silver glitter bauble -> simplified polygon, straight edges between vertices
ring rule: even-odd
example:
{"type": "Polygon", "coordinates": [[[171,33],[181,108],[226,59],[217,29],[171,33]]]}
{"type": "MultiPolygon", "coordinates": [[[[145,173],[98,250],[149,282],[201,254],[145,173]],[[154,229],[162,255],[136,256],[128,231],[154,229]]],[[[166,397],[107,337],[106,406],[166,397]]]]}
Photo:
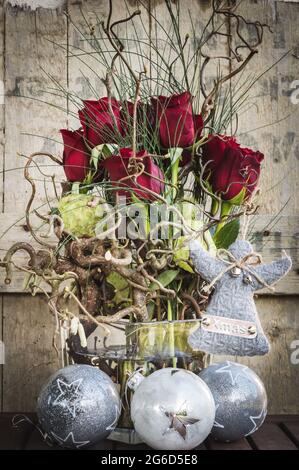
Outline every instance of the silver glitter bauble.
{"type": "Polygon", "coordinates": [[[94,443],[107,437],[115,427],[119,418],[121,406],[119,395],[116,387],[108,375],[96,368],[88,365],[71,365],[60,370],[51,376],[39,395],[37,408],[38,418],[42,428],[55,442],[64,447],[75,448],[80,448],[94,443]]]}
{"type": "Polygon", "coordinates": [[[131,417],[137,432],[141,439],[154,449],[183,450],[193,449],[201,443],[209,434],[214,422],[215,414],[215,404],[210,390],[200,378],[191,372],[182,369],[170,368],[164,368],[153,373],[144,379],[135,391],[131,404],[131,417]]]}
{"type": "Polygon", "coordinates": [[[247,366],[229,361],[226,361],[221,363],[212,365],[201,371],[199,375],[209,387],[213,395],[216,407],[216,416],[214,425],[210,435],[216,439],[225,442],[238,440],[253,433],[262,425],[267,413],[267,395],[263,384],[259,377],[247,366]]]}

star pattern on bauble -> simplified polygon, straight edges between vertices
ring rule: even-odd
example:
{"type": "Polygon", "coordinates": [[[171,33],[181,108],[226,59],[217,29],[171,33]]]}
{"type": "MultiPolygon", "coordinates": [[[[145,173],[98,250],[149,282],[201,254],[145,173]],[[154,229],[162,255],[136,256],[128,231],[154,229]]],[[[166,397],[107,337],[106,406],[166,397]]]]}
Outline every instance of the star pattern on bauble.
{"type": "Polygon", "coordinates": [[[252,429],[245,435],[245,437],[250,435],[256,431],[261,425],[266,417],[267,411],[266,407],[264,407],[261,411],[259,415],[255,416],[249,416],[249,418],[253,425],[252,429]]]}
{"type": "Polygon", "coordinates": [[[248,367],[242,364],[235,363],[228,361],[226,361],[224,366],[223,366],[214,372],[218,374],[223,373],[228,373],[231,379],[231,384],[234,386],[236,383],[237,378],[241,376],[248,378],[247,374],[249,370],[248,367]]]}
{"type": "MultiPolygon", "coordinates": [[[[225,426],[220,423],[216,421],[216,418],[214,421],[213,427],[220,428],[222,428],[223,430],[224,427],[225,426]]],[[[215,410],[215,414],[217,414],[217,411],[220,405],[221,404],[217,404],[215,410]]]]}
{"type": "Polygon", "coordinates": [[[117,406],[116,404],[115,407],[115,418],[111,424],[106,427],[106,430],[109,431],[113,431],[119,419],[120,414],[121,410],[121,405],[117,406]]]}
{"type": "Polygon", "coordinates": [[[75,440],[73,432],[69,432],[65,438],[62,438],[52,431],[51,433],[54,438],[58,441],[58,443],[66,447],[69,445],[71,445],[71,447],[74,447],[74,445],[77,449],[81,447],[90,443],[90,441],[77,441],[75,440]]]}
{"type": "Polygon", "coordinates": [[[76,380],[70,383],[66,383],[66,382],[59,378],[57,380],[57,386],[60,393],[57,397],[53,403],[53,406],[62,405],[66,407],[71,414],[74,419],[76,416],[76,407],[78,403],[81,396],[79,392],[79,388],[83,380],[82,378],[76,380]]]}

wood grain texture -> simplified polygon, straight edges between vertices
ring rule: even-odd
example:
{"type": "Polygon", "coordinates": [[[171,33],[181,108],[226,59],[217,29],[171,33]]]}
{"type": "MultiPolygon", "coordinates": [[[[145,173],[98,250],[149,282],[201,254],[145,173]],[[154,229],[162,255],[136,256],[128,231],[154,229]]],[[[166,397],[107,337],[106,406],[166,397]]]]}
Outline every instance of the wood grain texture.
{"type": "MultiPolygon", "coordinates": [[[[238,11],[251,19],[257,19],[262,23],[267,23],[273,32],[265,31],[263,44],[261,50],[252,60],[246,74],[240,82],[261,76],[250,92],[250,98],[239,114],[239,118],[237,135],[242,143],[260,150],[265,156],[260,184],[261,192],[260,200],[261,212],[265,214],[298,215],[299,207],[298,189],[299,179],[299,122],[298,118],[299,104],[294,98],[294,82],[299,76],[299,62],[292,53],[297,50],[299,41],[299,32],[297,26],[299,11],[299,4],[292,4],[269,0],[258,2],[251,0],[241,2],[238,11]]],[[[254,33],[251,27],[243,27],[242,32],[252,38],[254,33]]]]}
{"type": "Polygon", "coordinates": [[[252,448],[246,439],[244,439],[237,441],[229,443],[230,444],[217,441],[211,438],[207,438],[206,444],[209,450],[252,450],[252,448]]]}
{"type": "MultiPolygon", "coordinates": [[[[4,177],[5,173],[4,160],[5,126],[5,86],[4,82],[5,74],[5,36],[4,32],[5,22],[5,10],[3,6],[3,1],[0,4],[0,214],[2,214],[4,197],[3,189],[4,177]]],[[[3,341],[2,334],[3,312],[3,297],[4,296],[0,295],[0,341],[3,341]]],[[[2,395],[3,389],[2,385],[3,371],[3,366],[0,359],[0,412],[2,409],[2,395]]],[[[1,249],[0,251],[0,259],[1,257],[1,249]]]]}
{"type": "MultiPolygon", "coordinates": [[[[56,86],[53,81],[59,81],[62,86],[66,86],[66,58],[63,52],[53,42],[66,41],[66,25],[65,18],[60,11],[40,9],[35,11],[16,9],[7,6],[6,13],[5,33],[6,81],[5,131],[6,135],[5,146],[5,164],[4,211],[9,214],[23,215],[26,202],[28,198],[30,186],[23,176],[23,168],[26,161],[20,154],[28,155],[36,151],[40,152],[61,153],[61,146],[55,142],[60,141],[59,128],[65,126],[66,116],[66,99],[57,95],[56,86]]],[[[37,168],[33,168],[31,174],[36,180],[38,191],[37,206],[47,207],[47,197],[51,202],[53,195],[48,179],[37,168]],[[49,194],[45,196],[45,184],[49,194]]],[[[50,176],[54,173],[53,168],[46,157],[41,157],[39,161],[45,174],[50,176]]],[[[55,173],[60,168],[56,166],[55,173]]]]}
{"type": "MultiPolygon", "coordinates": [[[[61,11],[40,9],[34,12],[17,9],[7,6],[5,13],[5,21],[1,21],[1,32],[5,26],[5,135],[4,158],[5,173],[4,184],[4,197],[0,199],[2,203],[2,213],[1,230],[5,228],[8,221],[22,220],[29,193],[29,185],[23,178],[24,157],[20,157],[19,152],[28,155],[35,151],[45,151],[58,153],[60,148],[55,141],[59,139],[58,130],[66,121],[66,114],[56,107],[66,109],[66,99],[52,94],[54,86],[49,74],[62,84],[66,83],[66,61],[64,56],[56,45],[48,41],[66,41],[66,21],[61,11]],[[26,133],[39,135],[40,137],[25,135],[26,133]]],[[[53,328],[53,321],[40,297],[31,300],[28,296],[5,297],[3,301],[3,337],[6,348],[6,364],[3,368],[3,394],[2,405],[4,409],[14,409],[16,402],[18,408],[34,409],[36,396],[42,383],[57,365],[51,345],[53,328]]],[[[52,200],[53,193],[46,177],[35,169],[31,172],[36,181],[38,192],[37,206],[45,207],[47,199],[52,200]],[[45,197],[44,186],[49,191],[45,197]]],[[[40,160],[44,174],[49,175],[53,174],[53,167],[48,166],[48,162],[43,156],[40,160]]],[[[3,147],[2,130],[0,136],[0,149],[3,147]]],[[[20,223],[19,230],[25,233],[20,223]]],[[[1,249],[8,246],[1,243],[1,249]]],[[[19,278],[19,292],[22,278],[19,278]]],[[[3,249],[0,256],[3,257],[3,249]]]]}
{"type": "Polygon", "coordinates": [[[297,450],[296,446],[280,428],[274,423],[264,423],[264,425],[255,432],[250,438],[250,440],[255,448],[258,450],[297,450]]]}
{"type": "Polygon", "coordinates": [[[5,311],[3,337],[6,348],[6,362],[3,368],[3,411],[34,411],[36,406],[36,400],[42,386],[53,372],[59,368],[59,362],[55,351],[52,345],[54,330],[54,321],[48,310],[44,297],[40,295],[33,298],[20,294],[15,296],[5,295],[3,301],[5,311]]]}
{"type": "Polygon", "coordinates": [[[4,153],[5,131],[5,73],[5,36],[4,32],[5,20],[5,10],[3,6],[3,1],[0,4],[0,213],[3,209],[3,196],[4,168],[4,153]]]}
{"type": "Polygon", "coordinates": [[[0,340],[1,342],[0,349],[1,347],[0,354],[2,353],[2,360],[0,355],[0,413],[2,410],[3,406],[3,370],[4,366],[3,364],[5,361],[5,346],[3,340],[3,327],[2,329],[3,323],[3,295],[0,295],[0,340]]]}
{"type": "Polygon", "coordinates": [[[298,413],[299,364],[292,363],[291,356],[294,350],[294,341],[298,340],[299,336],[298,297],[285,297],[261,296],[256,298],[256,303],[262,325],[265,332],[270,342],[271,348],[270,352],[266,356],[262,356],[250,358],[243,358],[219,356],[213,356],[213,362],[221,362],[227,359],[243,363],[253,369],[260,377],[264,383],[268,397],[268,412],[271,414],[298,413]]]}
{"type": "MultiPolygon", "coordinates": [[[[253,244],[255,250],[261,254],[265,262],[269,262],[275,259],[279,259],[285,252],[292,257],[293,264],[292,269],[285,278],[278,282],[274,292],[278,295],[297,295],[299,290],[299,216],[279,216],[260,215],[251,217],[249,227],[248,238],[253,244]]],[[[0,214],[0,251],[2,258],[7,250],[14,242],[21,241],[32,243],[36,246],[30,234],[24,227],[25,219],[11,213],[0,214]]],[[[24,274],[15,270],[13,279],[11,285],[6,285],[4,281],[5,274],[4,270],[0,270],[0,292],[24,292],[24,274]]],[[[14,260],[19,265],[26,265],[26,257],[21,253],[15,255],[14,260]]],[[[57,239],[53,236],[46,240],[55,244],[57,239]]],[[[268,290],[264,289],[259,295],[269,294],[268,290]]]]}
{"type": "MultiPolygon", "coordinates": [[[[274,416],[268,416],[262,429],[248,438],[235,442],[230,442],[224,443],[213,441],[209,436],[196,450],[254,450],[258,449],[265,450],[294,450],[299,448],[299,444],[295,437],[298,433],[299,417],[295,415],[291,416],[283,416],[281,420],[274,416]]],[[[0,416],[0,449],[3,450],[63,450],[63,448],[55,445],[50,447],[43,439],[41,435],[33,424],[38,422],[36,415],[32,413],[26,413],[27,418],[31,421],[21,421],[17,427],[12,427],[12,420],[17,418],[14,413],[2,413],[0,416]]],[[[150,448],[144,444],[138,445],[127,445],[114,441],[108,440],[104,440],[92,446],[90,450],[136,451],[150,450],[150,448]]],[[[18,419],[22,418],[19,415],[18,419]]]]}

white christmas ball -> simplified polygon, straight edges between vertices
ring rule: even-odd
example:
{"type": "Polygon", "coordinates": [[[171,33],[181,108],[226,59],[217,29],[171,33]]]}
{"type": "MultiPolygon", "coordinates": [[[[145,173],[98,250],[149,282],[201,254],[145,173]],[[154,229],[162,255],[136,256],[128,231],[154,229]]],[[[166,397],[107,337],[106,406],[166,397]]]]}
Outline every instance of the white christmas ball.
{"type": "Polygon", "coordinates": [[[215,406],[213,397],[206,383],[192,372],[183,369],[169,368],[164,368],[153,373],[144,379],[140,384],[134,394],[131,405],[131,417],[136,431],[143,441],[154,449],[177,450],[188,450],[196,447],[205,440],[213,427],[215,416],[215,406]]]}

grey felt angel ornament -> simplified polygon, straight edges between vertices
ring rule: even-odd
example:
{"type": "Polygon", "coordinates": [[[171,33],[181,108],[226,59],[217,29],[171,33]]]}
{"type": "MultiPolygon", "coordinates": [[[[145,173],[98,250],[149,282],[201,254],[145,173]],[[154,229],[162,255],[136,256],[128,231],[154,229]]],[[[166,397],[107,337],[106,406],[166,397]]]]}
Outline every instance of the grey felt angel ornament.
{"type": "Polygon", "coordinates": [[[214,289],[211,298],[200,327],[189,335],[188,342],[192,347],[213,354],[220,354],[242,356],[264,355],[269,351],[270,346],[262,328],[255,305],[253,296],[256,291],[264,287],[270,287],[286,274],[290,270],[292,263],[290,257],[286,256],[281,259],[267,264],[260,263],[260,256],[254,253],[252,245],[247,241],[242,240],[234,242],[225,253],[225,257],[220,254],[219,258],[212,257],[196,240],[192,240],[189,245],[191,258],[196,270],[214,289]]]}

